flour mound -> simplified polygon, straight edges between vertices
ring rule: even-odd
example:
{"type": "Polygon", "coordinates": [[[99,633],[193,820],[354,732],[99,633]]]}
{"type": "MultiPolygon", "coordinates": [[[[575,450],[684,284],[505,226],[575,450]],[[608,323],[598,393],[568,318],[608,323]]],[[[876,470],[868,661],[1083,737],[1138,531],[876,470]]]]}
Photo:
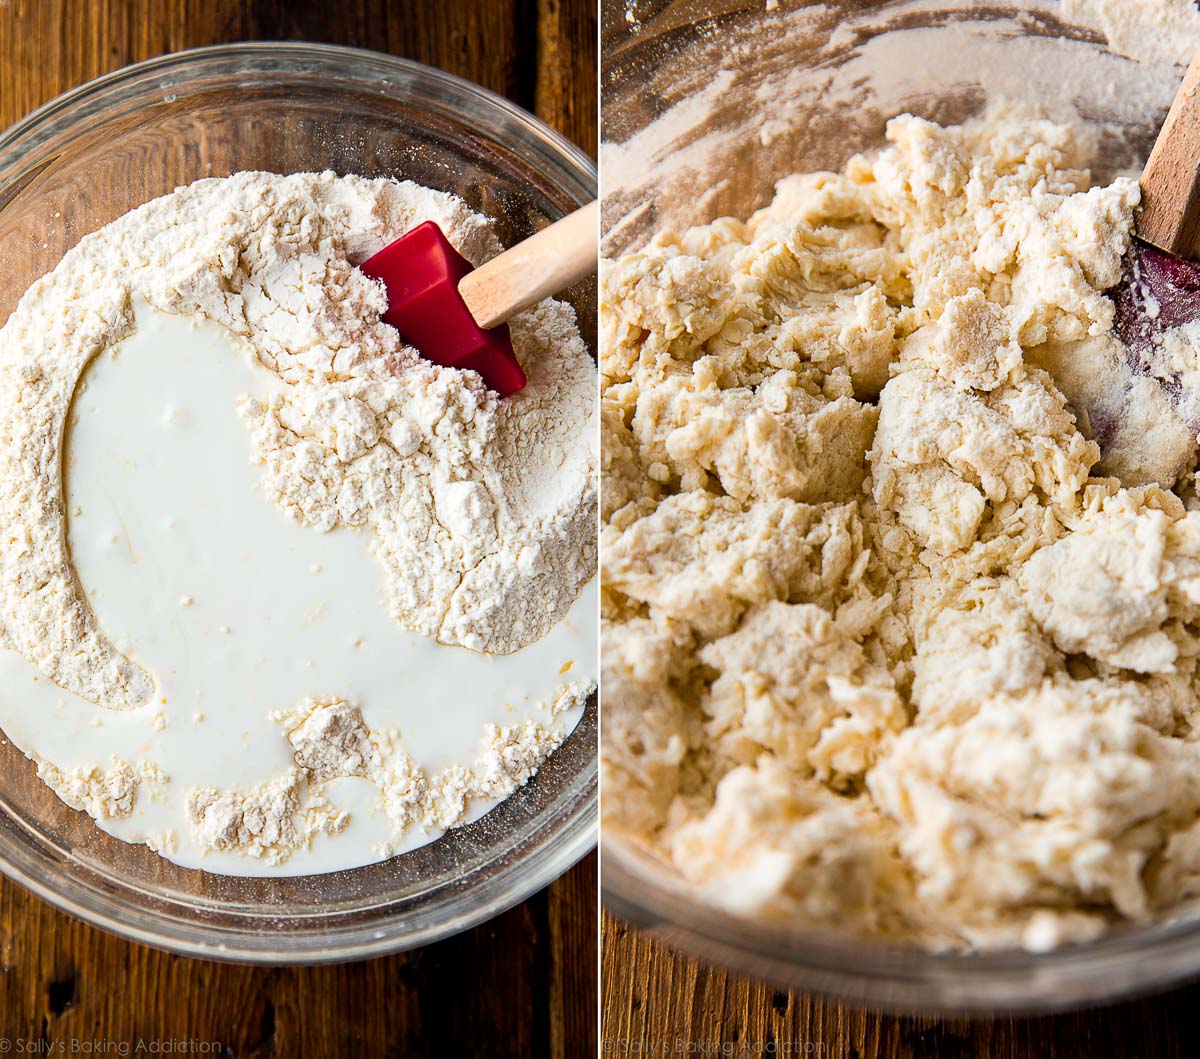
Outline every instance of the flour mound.
{"type": "Polygon", "coordinates": [[[154,694],[154,678],[99,628],[70,562],[62,495],[61,442],[76,383],[91,359],[132,332],[135,297],[162,311],[210,318],[244,339],[280,383],[274,396],[242,405],[268,495],[294,519],[321,532],[345,525],[370,530],[392,615],[407,629],[482,651],[507,654],[541,637],[560,619],[595,570],[594,370],[569,306],[549,300],[512,321],[513,343],[531,381],[523,392],[500,402],[476,376],[427,363],[380,319],[386,293],[353,265],[420,222],[434,220],[466,257],[477,264],[501,249],[487,222],[455,197],[406,182],[317,174],[246,173],[194,183],[142,206],[81,241],[52,272],[30,287],[0,334],[0,643],[13,646],[64,689],[111,709],[135,708],[154,694]]]}

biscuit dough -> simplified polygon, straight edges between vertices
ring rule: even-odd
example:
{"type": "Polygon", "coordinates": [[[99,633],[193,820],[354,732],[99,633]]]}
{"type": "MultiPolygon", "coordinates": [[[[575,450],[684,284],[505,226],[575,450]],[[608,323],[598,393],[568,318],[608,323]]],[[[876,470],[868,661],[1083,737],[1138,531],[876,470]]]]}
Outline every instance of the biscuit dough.
{"type": "MultiPolygon", "coordinates": [[[[962,127],[944,128],[907,115],[891,121],[884,151],[852,159],[843,172],[801,174],[780,182],[776,199],[745,222],[728,218],[678,234],[664,231],[644,250],[604,264],[602,286],[604,811],[607,830],[659,857],[708,900],[742,913],[939,946],[1048,948],[1159,914],[1200,892],[1200,513],[1194,473],[1196,439],[1157,382],[1132,371],[1113,332],[1109,290],[1119,279],[1139,192],[1131,179],[1093,187],[1074,130],[1003,106],[962,127]]],[[[1171,354],[1198,363],[1195,344],[1179,333],[1171,354]]]]}

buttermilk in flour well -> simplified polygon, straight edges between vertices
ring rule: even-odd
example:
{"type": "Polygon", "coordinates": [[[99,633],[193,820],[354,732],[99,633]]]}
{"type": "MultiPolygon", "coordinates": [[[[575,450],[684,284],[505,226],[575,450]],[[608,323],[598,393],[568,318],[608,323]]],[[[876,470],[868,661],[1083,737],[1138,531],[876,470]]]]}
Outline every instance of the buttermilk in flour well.
{"type": "Polygon", "coordinates": [[[595,568],[594,368],[569,307],[549,300],[514,321],[513,340],[531,379],[526,391],[501,403],[474,377],[426,363],[379,319],[386,295],[352,265],[422,220],[433,220],[476,262],[500,249],[487,223],[456,198],[407,183],[313,174],[244,173],[191,185],[145,205],[85,239],[26,294],[0,335],[0,522],[10,529],[0,547],[0,724],[58,794],[122,839],[145,841],[179,863],[235,873],[330,871],[410,848],[476,816],[528,780],[573,726],[596,678],[589,583],[595,568]]]}

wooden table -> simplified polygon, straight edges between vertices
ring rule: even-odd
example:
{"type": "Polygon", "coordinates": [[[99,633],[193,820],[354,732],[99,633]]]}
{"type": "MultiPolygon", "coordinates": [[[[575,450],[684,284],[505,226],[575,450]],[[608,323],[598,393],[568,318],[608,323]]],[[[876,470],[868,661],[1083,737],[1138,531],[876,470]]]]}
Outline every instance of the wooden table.
{"type": "MultiPolygon", "coordinates": [[[[91,1054],[112,1055],[139,1041],[216,1041],[216,1054],[231,1059],[265,1056],[584,1056],[596,1051],[596,859],[593,855],[534,899],[483,927],[425,950],[359,964],[325,968],[253,969],[178,958],[122,941],[75,921],[0,878],[0,1054],[68,1054],[96,1041],[91,1054]]],[[[0,127],[5,127],[50,97],[107,71],[159,54],[206,44],[255,39],[288,39],[345,43],[411,57],[475,80],[529,109],[595,154],[595,9],[591,0],[128,0],[0,0],[0,127]]]]}
{"type": "Polygon", "coordinates": [[[1200,1005],[1200,984],[1153,997],[1065,1015],[1030,1018],[965,1019],[936,1017],[906,1018],[887,1016],[777,988],[671,951],[657,940],[605,914],[602,945],[602,1056],[667,1058],[676,1054],[744,1059],[773,1056],[807,1059],[1128,1059],[1188,1059],[1200,1055],[1200,1022],[1193,1014],[1200,1005]]]}

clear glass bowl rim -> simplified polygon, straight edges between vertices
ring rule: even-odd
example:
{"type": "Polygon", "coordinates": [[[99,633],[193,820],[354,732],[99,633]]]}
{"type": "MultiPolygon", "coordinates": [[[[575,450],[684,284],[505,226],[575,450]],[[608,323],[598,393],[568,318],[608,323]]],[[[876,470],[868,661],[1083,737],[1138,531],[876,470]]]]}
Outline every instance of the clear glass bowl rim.
{"type": "MultiPolygon", "coordinates": [[[[307,927],[301,932],[273,929],[217,928],[197,917],[188,921],[129,899],[107,887],[68,875],[24,838],[21,823],[6,816],[0,829],[0,872],[58,909],[124,938],[183,955],[234,962],[274,964],[326,963],[362,959],[424,946],[480,924],[521,903],[567,871],[595,847],[598,798],[595,756],[589,770],[570,789],[564,816],[531,831],[518,855],[499,856],[499,869],[432,904],[423,893],[421,908],[347,926],[325,919],[308,928],[315,916],[295,917],[307,927]]],[[[289,72],[289,64],[315,64],[341,81],[382,95],[397,91],[390,79],[398,76],[424,91],[422,103],[436,110],[469,106],[519,127],[528,137],[521,145],[507,145],[581,205],[597,196],[597,167],[584,151],[521,107],[473,82],[418,62],[373,51],[338,45],[284,42],[249,42],[202,47],[171,53],[120,68],[54,97],[0,133],[0,208],[13,187],[20,190],[24,154],[75,132],[82,117],[146,100],[140,96],[152,85],[155,93],[185,88],[201,75],[209,78],[239,74],[289,72]]],[[[372,912],[378,905],[357,909],[357,913],[372,912]]]]}
{"type": "Polygon", "coordinates": [[[524,109],[482,86],[442,70],[415,61],[365,49],[329,44],[266,41],[213,45],[170,53],[120,68],[55,96],[0,133],[0,175],[5,174],[19,153],[42,142],[85,114],[91,105],[111,101],[115,89],[130,89],[153,77],[170,78],[157,87],[186,86],[200,70],[209,75],[244,71],[250,63],[262,63],[273,69],[286,69],[287,62],[311,62],[325,65],[342,80],[356,81],[381,93],[392,87],[387,77],[403,74],[430,91],[423,102],[436,105],[439,94],[470,101],[524,128],[541,145],[535,160],[548,165],[567,191],[583,202],[597,195],[598,177],[596,165],[582,149],[524,109]]]}
{"type": "Polygon", "coordinates": [[[1200,974],[1200,924],[1193,919],[1168,919],[1143,925],[1119,927],[1097,940],[1038,953],[1019,950],[968,953],[928,951],[914,947],[855,939],[816,929],[746,920],[705,904],[661,872],[656,879],[618,841],[606,836],[601,843],[603,905],[616,917],[648,931],[668,945],[767,981],[899,1014],[984,1015],[1046,1013],[1112,1001],[1165,989],[1200,974]]]}

